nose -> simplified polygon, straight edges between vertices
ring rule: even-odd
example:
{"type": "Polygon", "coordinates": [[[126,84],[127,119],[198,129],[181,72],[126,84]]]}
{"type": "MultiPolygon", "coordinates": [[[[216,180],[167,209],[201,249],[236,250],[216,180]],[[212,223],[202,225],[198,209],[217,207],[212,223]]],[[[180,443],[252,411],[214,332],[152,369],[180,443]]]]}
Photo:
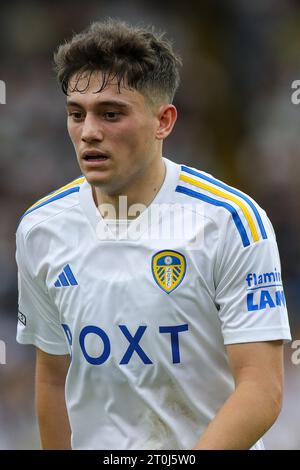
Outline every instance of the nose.
{"type": "Polygon", "coordinates": [[[96,116],[95,116],[91,114],[87,114],[84,120],[84,123],[82,129],[82,133],[81,138],[83,142],[90,143],[96,141],[102,141],[103,139],[103,130],[99,121],[96,116]]]}

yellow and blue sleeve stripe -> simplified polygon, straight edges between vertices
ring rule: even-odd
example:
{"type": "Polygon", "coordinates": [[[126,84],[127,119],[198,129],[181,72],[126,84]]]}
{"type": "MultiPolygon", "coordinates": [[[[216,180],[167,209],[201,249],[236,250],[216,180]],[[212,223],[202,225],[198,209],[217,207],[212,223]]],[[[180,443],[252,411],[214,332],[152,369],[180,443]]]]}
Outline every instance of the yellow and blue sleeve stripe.
{"type": "Polygon", "coordinates": [[[259,212],[252,200],[243,193],[231,187],[220,181],[193,169],[183,165],[181,168],[180,181],[187,183],[194,189],[182,185],[178,185],[176,191],[204,201],[213,205],[223,207],[230,212],[234,222],[242,240],[243,246],[249,246],[251,242],[249,238],[244,224],[246,223],[249,228],[253,242],[257,242],[263,239],[267,239],[267,234],[259,212]],[[243,222],[237,210],[234,205],[238,206],[245,221],[243,222]],[[256,222],[258,226],[259,232],[256,226],[256,222]],[[218,196],[220,199],[213,197],[218,196]]]}
{"type": "Polygon", "coordinates": [[[85,178],[84,177],[80,177],[71,182],[64,186],[52,192],[39,200],[27,209],[27,210],[20,219],[20,221],[27,215],[39,208],[54,201],[64,197],[72,193],[78,192],[80,188],[80,184],[82,184],[85,178]]]}

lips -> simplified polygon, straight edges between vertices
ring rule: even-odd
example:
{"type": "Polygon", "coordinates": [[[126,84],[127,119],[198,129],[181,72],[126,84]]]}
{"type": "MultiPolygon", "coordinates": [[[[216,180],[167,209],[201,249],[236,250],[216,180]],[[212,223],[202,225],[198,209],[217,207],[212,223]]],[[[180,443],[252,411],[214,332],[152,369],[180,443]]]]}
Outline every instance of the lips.
{"type": "Polygon", "coordinates": [[[108,158],[108,156],[103,153],[96,150],[87,150],[83,152],[83,159],[88,162],[106,161],[108,158]]]}
{"type": "Polygon", "coordinates": [[[84,160],[89,161],[104,161],[108,159],[108,157],[102,156],[90,156],[88,155],[84,157],[84,160]]]}

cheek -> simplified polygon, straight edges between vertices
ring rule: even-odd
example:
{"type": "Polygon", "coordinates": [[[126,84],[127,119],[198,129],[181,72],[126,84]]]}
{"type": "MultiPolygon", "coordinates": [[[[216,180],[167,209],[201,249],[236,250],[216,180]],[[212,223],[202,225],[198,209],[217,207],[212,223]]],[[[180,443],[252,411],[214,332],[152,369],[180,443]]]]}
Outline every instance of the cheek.
{"type": "Polygon", "coordinates": [[[105,131],[105,138],[112,147],[116,147],[123,148],[123,150],[131,148],[136,137],[134,129],[132,125],[123,123],[116,126],[108,126],[105,131]]]}
{"type": "Polygon", "coordinates": [[[114,130],[111,134],[111,138],[117,142],[121,145],[131,150],[138,149],[142,147],[148,146],[154,139],[154,131],[152,127],[147,124],[142,125],[139,123],[133,122],[135,123],[127,123],[114,130]]]}
{"type": "Polygon", "coordinates": [[[79,134],[79,130],[77,126],[74,126],[74,124],[68,122],[67,125],[67,130],[70,138],[74,146],[76,146],[76,144],[78,141],[80,137],[79,134]]]}

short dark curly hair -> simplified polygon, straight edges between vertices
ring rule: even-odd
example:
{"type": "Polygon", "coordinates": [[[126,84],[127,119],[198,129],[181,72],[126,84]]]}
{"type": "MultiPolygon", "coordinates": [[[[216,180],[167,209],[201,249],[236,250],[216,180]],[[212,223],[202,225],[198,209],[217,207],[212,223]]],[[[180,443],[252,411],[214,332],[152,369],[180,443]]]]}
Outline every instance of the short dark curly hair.
{"type": "Polygon", "coordinates": [[[127,86],[132,89],[139,91],[152,101],[165,100],[172,102],[180,81],[179,68],[182,64],[180,56],[173,51],[170,41],[165,37],[165,33],[157,33],[152,26],[144,27],[131,26],[122,21],[114,19],[108,19],[102,22],[94,22],[86,30],[73,36],[71,40],[59,46],[57,51],[54,55],[54,60],[57,77],[63,91],[67,95],[68,91],[77,91],[84,92],[89,85],[89,80],[85,90],[78,90],[78,84],[82,75],[89,73],[89,78],[94,71],[100,71],[102,75],[102,82],[99,92],[103,90],[111,80],[116,79],[120,90],[120,86],[127,86]],[[70,90],[70,79],[76,75],[76,85],[70,90]]]}

